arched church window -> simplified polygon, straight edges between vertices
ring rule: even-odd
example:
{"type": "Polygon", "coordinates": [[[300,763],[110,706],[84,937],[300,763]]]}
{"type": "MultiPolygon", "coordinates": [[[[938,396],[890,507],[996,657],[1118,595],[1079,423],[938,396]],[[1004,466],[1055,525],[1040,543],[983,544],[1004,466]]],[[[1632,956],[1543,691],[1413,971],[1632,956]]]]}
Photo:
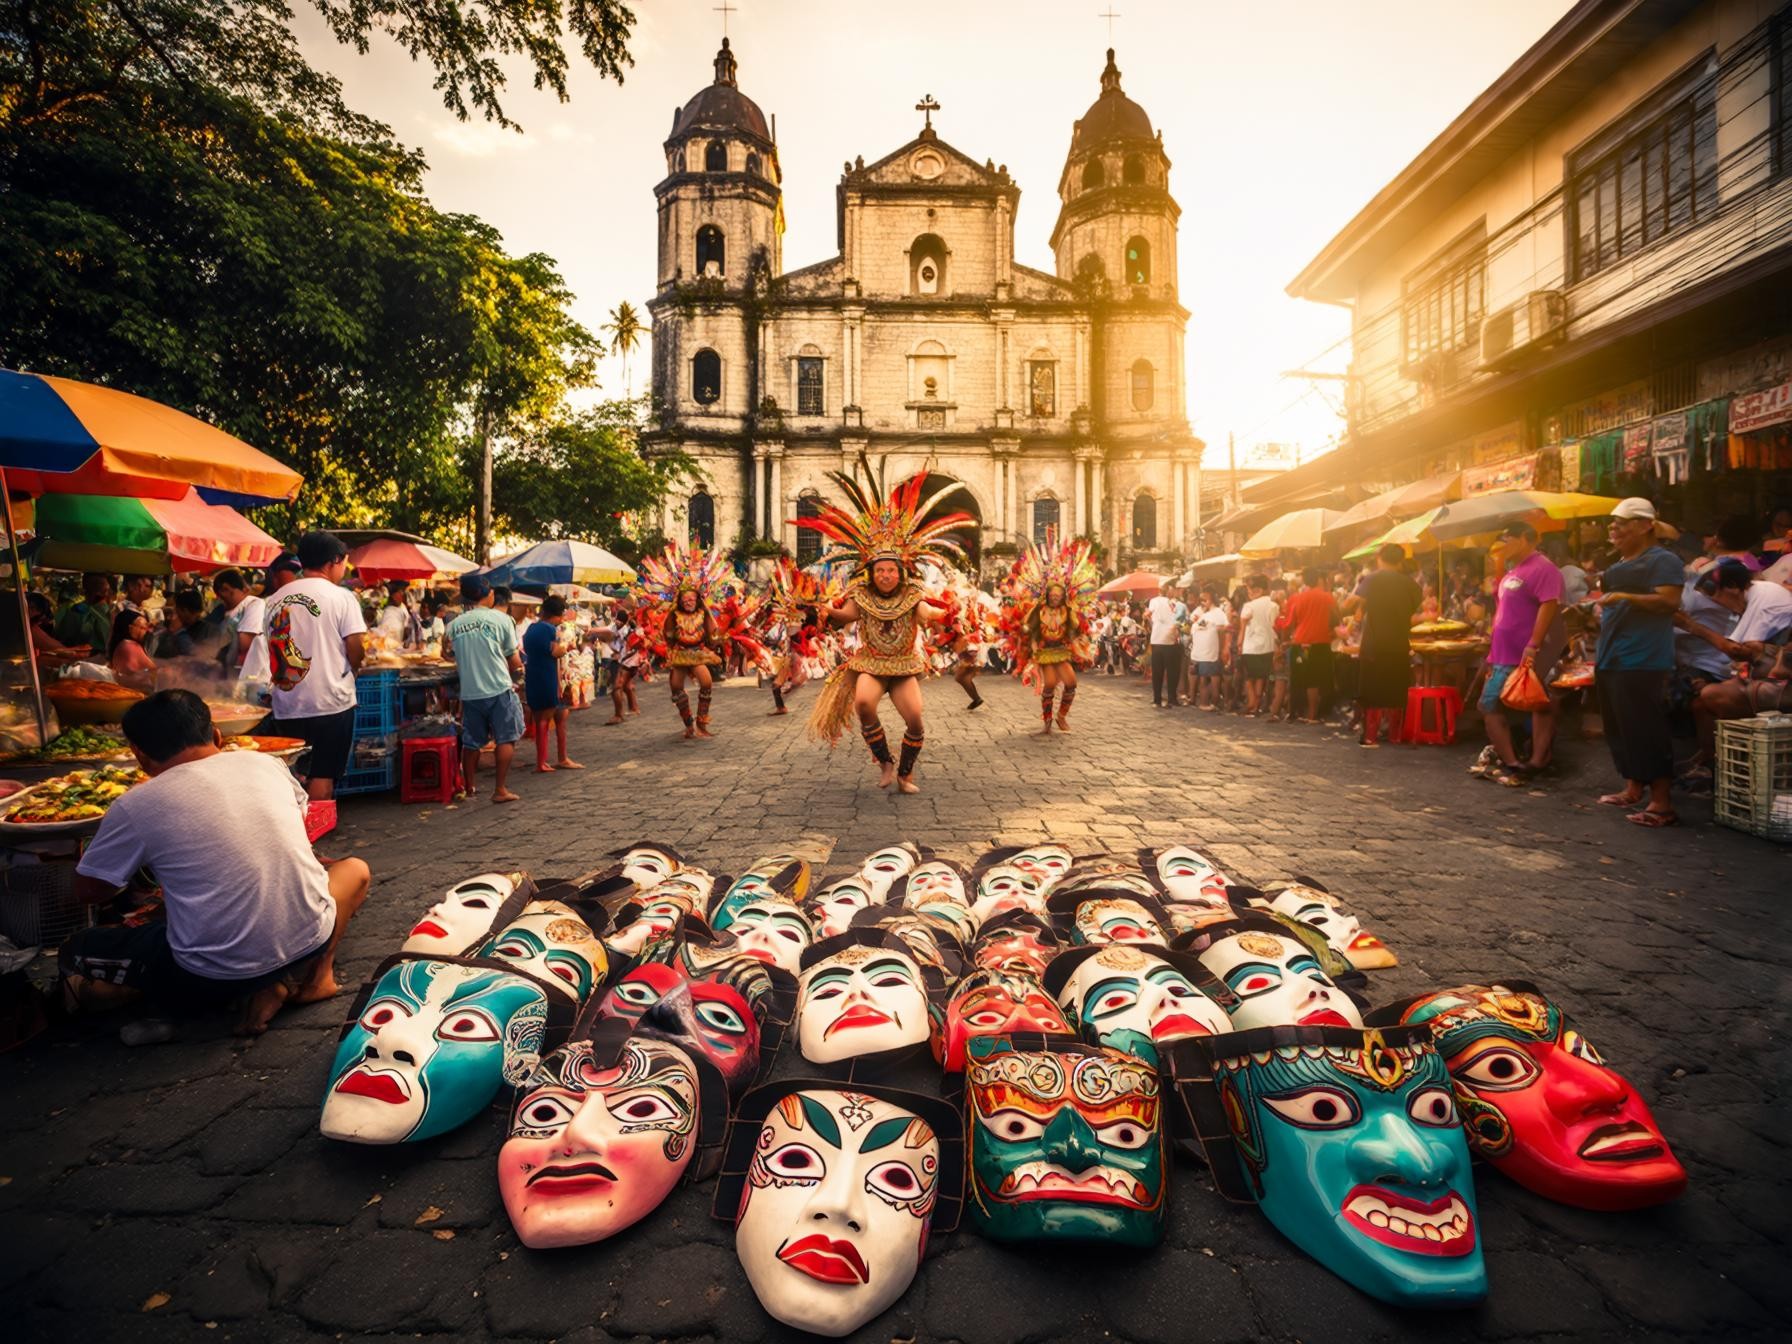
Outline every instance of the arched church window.
{"type": "Polygon", "coordinates": [[[728,168],[728,153],[726,143],[717,140],[709,142],[705,152],[705,170],[711,172],[725,172],[728,168]]]}
{"type": "Polygon", "coordinates": [[[1123,167],[1123,182],[1128,185],[1139,185],[1146,182],[1146,167],[1142,155],[1132,154],[1126,157],[1123,167]]]}
{"type": "Polygon", "coordinates": [[[1128,285],[1144,285],[1150,283],[1151,274],[1150,244],[1141,236],[1135,236],[1127,241],[1125,254],[1126,262],[1125,274],[1128,285]]]}
{"type": "Polygon", "coordinates": [[[1059,501],[1054,498],[1045,497],[1034,500],[1032,511],[1032,537],[1034,542],[1043,545],[1047,538],[1048,530],[1055,530],[1059,527],[1060,511],[1059,501]]]}
{"type": "Polygon", "coordinates": [[[1134,500],[1132,512],[1132,547],[1136,550],[1151,550],[1157,547],[1157,500],[1148,494],[1140,494],[1134,500]]]}
{"type": "Polygon", "coordinates": [[[911,293],[919,295],[938,295],[946,292],[946,269],[947,251],[943,240],[935,234],[923,234],[915,240],[909,251],[911,274],[911,293]]]}
{"type": "Polygon", "coordinates": [[[691,496],[687,507],[688,541],[708,549],[713,547],[715,538],[715,507],[713,499],[707,492],[699,491],[691,496]]]}
{"type": "Polygon", "coordinates": [[[757,152],[749,152],[746,158],[745,171],[749,174],[755,176],[762,176],[761,161],[757,152]]]}
{"type": "Polygon", "coordinates": [[[1154,368],[1148,360],[1140,359],[1131,366],[1131,404],[1136,411],[1146,411],[1152,408],[1154,396],[1154,368]]]}
{"type": "Polygon", "coordinates": [[[696,233],[696,271],[699,276],[705,278],[720,278],[725,275],[726,262],[725,255],[725,239],[721,230],[715,225],[703,225],[696,233]]]}
{"type": "Polygon", "coordinates": [[[701,405],[712,405],[720,399],[722,384],[722,368],[719,354],[711,349],[703,349],[694,354],[691,362],[692,384],[692,398],[701,405]]]}
{"type": "MultiPolygon", "coordinates": [[[[796,562],[799,567],[806,567],[816,562],[820,557],[823,539],[820,533],[808,528],[797,528],[796,533],[796,562]]],[[[821,500],[814,492],[807,492],[799,496],[796,505],[796,518],[801,519],[813,519],[820,515],[821,500]]]]}
{"type": "Polygon", "coordinates": [[[1098,158],[1091,158],[1086,165],[1082,175],[1082,185],[1084,189],[1099,188],[1104,183],[1104,175],[1102,161],[1098,158]]]}

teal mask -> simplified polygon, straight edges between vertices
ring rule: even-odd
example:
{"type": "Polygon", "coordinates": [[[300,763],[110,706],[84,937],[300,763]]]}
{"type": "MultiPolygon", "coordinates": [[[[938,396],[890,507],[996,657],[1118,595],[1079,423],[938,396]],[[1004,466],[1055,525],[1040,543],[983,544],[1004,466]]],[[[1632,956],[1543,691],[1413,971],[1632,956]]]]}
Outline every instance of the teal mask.
{"type": "MultiPolygon", "coordinates": [[[[1354,1030],[1334,1028],[1269,1027],[1198,1042],[1212,1065],[1212,1087],[1245,1184],[1229,1191],[1255,1200],[1276,1228],[1328,1269],[1374,1297],[1399,1305],[1469,1306],[1486,1296],[1486,1280],[1467,1149],[1446,1070],[1423,1029],[1354,1030]]],[[[1224,1151],[1209,1154],[1222,1190],[1228,1185],[1224,1151]]]]}

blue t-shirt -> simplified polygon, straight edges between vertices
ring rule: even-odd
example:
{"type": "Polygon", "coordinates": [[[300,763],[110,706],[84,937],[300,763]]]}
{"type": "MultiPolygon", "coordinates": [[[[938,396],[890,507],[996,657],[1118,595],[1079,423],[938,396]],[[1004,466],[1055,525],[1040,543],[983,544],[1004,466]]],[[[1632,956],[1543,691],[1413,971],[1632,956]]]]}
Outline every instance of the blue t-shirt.
{"type": "Polygon", "coordinates": [[[461,700],[487,699],[511,691],[512,685],[508,659],[518,651],[515,623],[509,616],[490,607],[472,607],[449,624],[447,634],[458,671],[461,700]]]}
{"type": "MultiPolygon", "coordinates": [[[[1605,671],[1672,671],[1675,661],[1673,612],[1642,611],[1629,602],[1602,606],[1595,667],[1605,671]]],[[[1616,563],[1605,569],[1602,580],[1604,593],[1653,594],[1657,588],[1682,588],[1685,575],[1685,562],[1662,546],[1652,546],[1634,558],[1616,563]]]]}
{"type": "Polygon", "coordinates": [[[558,706],[560,693],[558,661],[552,653],[560,630],[545,620],[537,620],[523,633],[522,644],[525,668],[524,684],[527,701],[531,709],[548,709],[558,706]]]}

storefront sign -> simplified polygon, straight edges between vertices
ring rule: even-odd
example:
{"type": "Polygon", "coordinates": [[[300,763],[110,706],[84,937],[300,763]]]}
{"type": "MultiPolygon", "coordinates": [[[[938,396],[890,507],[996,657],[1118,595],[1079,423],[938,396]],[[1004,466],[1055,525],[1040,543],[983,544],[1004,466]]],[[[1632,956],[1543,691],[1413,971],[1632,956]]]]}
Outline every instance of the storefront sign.
{"type": "Polygon", "coordinates": [[[1792,379],[1771,388],[1738,396],[1730,402],[1729,432],[1734,434],[1751,432],[1792,421],[1792,379]]]}
{"type": "Polygon", "coordinates": [[[1622,443],[1622,457],[1623,471],[1631,473],[1641,472],[1649,468],[1652,446],[1652,423],[1647,422],[1630,426],[1624,431],[1622,443]]]}
{"type": "Polygon", "coordinates": [[[1562,490],[1572,492],[1580,490],[1581,464],[1580,466],[1581,452],[1579,441],[1560,446],[1557,450],[1559,466],[1559,477],[1562,490]]]}
{"type": "Polygon", "coordinates": [[[1648,382],[1646,378],[1591,398],[1562,407],[1557,417],[1568,434],[1584,438],[1645,417],[1652,410],[1648,382]]]}
{"type": "Polygon", "coordinates": [[[1687,446],[1688,416],[1682,412],[1659,417],[1652,422],[1652,450],[1655,455],[1662,456],[1683,450],[1687,446]]]}
{"type": "Polygon", "coordinates": [[[1539,454],[1531,454],[1463,470],[1462,493],[1464,498],[1496,491],[1533,489],[1538,487],[1539,454]]]}

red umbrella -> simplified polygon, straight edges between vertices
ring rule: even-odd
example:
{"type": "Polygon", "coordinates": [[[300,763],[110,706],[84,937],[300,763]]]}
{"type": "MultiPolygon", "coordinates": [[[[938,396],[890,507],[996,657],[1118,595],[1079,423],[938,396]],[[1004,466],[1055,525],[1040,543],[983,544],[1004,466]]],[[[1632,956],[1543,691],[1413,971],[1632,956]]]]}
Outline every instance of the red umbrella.
{"type": "Polygon", "coordinates": [[[450,580],[479,567],[474,562],[444,549],[424,543],[388,538],[375,540],[350,550],[347,557],[365,583],[378,583],[393,580],[450,580]]]}
{"type": "Polygon", "coordinates": [[[1111,596],[1156,593],[1167,583],[1171,581],[1171,577],[1139,570],[1113,580],[1098,590],[1098,596],[1111,596]]]}

